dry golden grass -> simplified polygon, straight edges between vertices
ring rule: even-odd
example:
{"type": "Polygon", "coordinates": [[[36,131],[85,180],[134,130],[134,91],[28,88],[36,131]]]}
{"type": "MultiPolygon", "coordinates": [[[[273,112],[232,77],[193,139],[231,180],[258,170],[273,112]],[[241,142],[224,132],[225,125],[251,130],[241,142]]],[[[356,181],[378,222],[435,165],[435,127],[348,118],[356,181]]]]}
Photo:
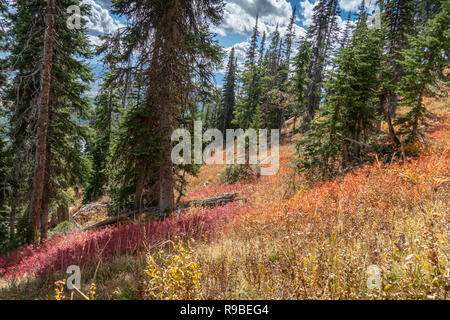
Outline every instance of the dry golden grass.
{"type": "Polygon", "coordinates": [[[427,171],[421,172],[420,167],[405,169],[382,168],[359,172],[360,176],[347,178],[328,189],[327,185],[316,190],[305,191],[303,195],[295,195],[292,199],[282,202],[277,199],[265,203],[266,209],[262,207],[249,212],[223,241],[207,244],[199,244],[196,253],[204,275],[204,297],[216,299],[234,298],[249,299],[358,299],[373,298],[406,299],[447,298],[449,277],[449,199],[449,158],[432,157],[429,162],[437,162],[441,170],[430,164],[427,171]],[[366,270],[369,265],[376,265],[382,270],[382,289],[374,291],[368,291],[366,270]],[[405,177],[401,185],[389,184],[396,175],[405,177]],[[370,179],[378,181],[370,184],[370,179]]]}
{"type": "Polygon", "coordinates": [[[281,152],[282,167],[279,175],[238,186],[241,193],[249,199],[250,206],[247,212],[220,241],[197,244],[196,255],[204,277],[202,284],[203,298],[212,299],[448,299],[450,286],[449,240],[450,212],[450,162],[449,151],[450,123],[448,98],[426,100],[429,110],[435,115],[428,131],[432,145],[419,149],[423,156],[403,163],[387,165],[375,163],[348,175],[312,188],[290,175],[289,161],[292,157],[294,146],[290,144],[283,146],[281,152]],[[381,270],[381,286],[379,290],[367,289],[367,270],[370,265],[375,265],[381,270]]]}

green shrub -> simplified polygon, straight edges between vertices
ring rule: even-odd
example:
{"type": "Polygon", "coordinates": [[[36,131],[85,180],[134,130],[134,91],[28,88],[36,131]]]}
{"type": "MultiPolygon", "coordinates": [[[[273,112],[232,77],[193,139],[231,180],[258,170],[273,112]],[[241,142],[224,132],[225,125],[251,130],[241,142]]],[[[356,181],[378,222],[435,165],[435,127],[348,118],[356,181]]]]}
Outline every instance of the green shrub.
{"type": "Polygon", "coordinates": [[[68,221],[64,221],[59,224],[53,229],[48,232],[49,239],[50,238],[51,238],[58,234],[63,232],[65,234],[69,233],[70,231],[74,229],[74,225],[68,221]]]}
{"type": "Polygon", "coordinates": [[[239,164],[235,165],[232,165],[227,167],[225,171],[221,174],[220,178],[223,183],[227,183],[232,184],[242,180],[248,180],[254,177],[254,173],[252,169],[247,165],[243,164],[239,164]]]}

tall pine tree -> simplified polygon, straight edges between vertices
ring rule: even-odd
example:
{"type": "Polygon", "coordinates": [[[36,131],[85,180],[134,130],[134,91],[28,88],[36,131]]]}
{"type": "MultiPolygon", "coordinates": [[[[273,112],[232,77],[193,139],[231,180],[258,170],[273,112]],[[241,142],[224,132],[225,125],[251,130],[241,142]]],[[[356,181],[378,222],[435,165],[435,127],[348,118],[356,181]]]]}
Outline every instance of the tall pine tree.
{"type": "Polygon", "coordinates": [[[237,69],[235,53],[235,49],[233,47],[230,52],[226,75],[225,76],[223,92],[222,113],[222,127],[222,132],[226,132],[226,129],[232,129],[231,123],[234,110],[235,102],[235,98],[236,74],[237,69]]]}
{"type": "Polygon", "coordinates": [[[343,169],[361,161],[361,148],[367,146],[373,139],[377,121],[379,117],[377,105],[379,92],[381,87],[382,47],[381,31],[367,28],[367,12],[362,6],[352,39],[347,45],[341,48],[336,62],[337,68],[327,83],[325,100],[323,107],[314,120],[310,131],[302,137],[298,144],[298,148],[302,158],[299,163],[300,168],[313,170],[319,167],[322,175],[327,176],[336,172],[336,163],[343,169]]]}
{"type": "Polygon", "coordinates": [[[130,39],[129,48],[139,53],[138,59],[146,78],[145,103],[137,108],[125,124],[127,128],[123,137],[133,137],[130,144],[123,149],[123,154],[129,156],[122,162],[129,168],[133,168],[134,184],[134,206],[140,209],[142,205],[142,197],[144,189],[151,180],[157,180],[159,197],[158,202],[161,212],[169,211],[174,208],[175,169],[171,158],[172,148],[171,135],[176,128],[181,114],[180,108],[188,101],[187,97],[196,91],[196,84],[206,81],[194,81],[195,77],[201,80],[210,77],[213,69],[219,62],[220,54],[218,46],[213,42],[213,36],[209,31],[209,24],[218,24],[221,17],[222,1],[214,0],[191,1],[187,0],[155,1],[119,0],[115,4],[115,12],[129,18],[133,23],[124,31],[124,36],[130,39]],[[159,161],[155,161],[155,150],[160,156],[159,161]],[[160,135],[159,141],[153,141],[160,135]]]}
{"type": "Polygon", "coordinates": [[[450,67],[448,58],[450,53],[450,14],[450,1],[442,0],[440,12],[433,18],[428,20],[419,34],[409,37],[410,48],[401,51],[402,58],[400,61],[401,66],[405,73],[397,93],[401,97],[400,104],[409,108],[409,111],[403,116],[398,119],[397,124],[401,127],[399,134],[405,137],[408,142],[413,142],[422,136],[421,125],[426,125],[428,113],[422,99],[427,95],[437,93],[443,86],[442,80],[448,81],[448,77],[444,73],[446,69],[450,67]]]}
{"type": "MultiPolygon", "coordinates": [[[[82,152],[84,130],[78,123],[77,119],[87,118],[89,106],[89,99],[83,97],[85,91],[89,88],[87,84],[93,78],[83,59],[91,57],[85,28],[70,30],[67,25],[67,15],[55,14],[72,5],[80,5],[78,0],[34,0],[32,1],[16,1],[15,6],[16,14],[12,16],[12,26],[9,31],[11,38],[8,48],[10,54],[7,58],[7,66],[15,75],[12,86],[6,97],[13,105],[12,125],[13,129],[13,145],[17,151],[14,172],[14,177],[20,190],[14,190],[18,201],[13,206],[12,211],[20,210],[28,216],[29,226],[28,241],[36,240],[40,225],[41,241],[45,239],[47,235],[49,208],[63,197],[63,193],[70,187],[81,183],[87,172],[87,162],[82,152]],[[31,181],[32,189],[27,188],[27,181],[31,181]],[[34,159],[28,156],[34,152],[34,159]],[[32,129],[37,126],[37,133],[32,129]]],[[[87,6],[82,6],[83,14],[88,12],[87,6]]]]}

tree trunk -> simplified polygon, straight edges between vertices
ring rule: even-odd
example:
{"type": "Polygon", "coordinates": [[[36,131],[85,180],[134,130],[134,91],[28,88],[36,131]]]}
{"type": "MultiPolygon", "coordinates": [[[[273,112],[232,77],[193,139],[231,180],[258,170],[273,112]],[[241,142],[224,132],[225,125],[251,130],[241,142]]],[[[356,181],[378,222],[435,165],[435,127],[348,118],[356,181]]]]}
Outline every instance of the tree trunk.
{"type": "MultiPolygon", "coordinates": [[[[44,188],[41,208],[40,217],[41,235],[40,239],[41,243],[47,239],[48,227],[48,220],[49,200],[50,194],[49,185],[50,173],[49,164],[51,161],[51,155],[50,146],[47,138],[47,145],[46,166],[44,182],[44,188]]],[[[50,107],[49,110],[50,112],[50,107]]]]}
{"type": "Polygon", "coordinates": [[[173,209],[174,205],[174,184],[175,186],[174,178],[173,165],[171,157],[172,149],[171,136],[173,129],[173,122],[169,113],[166,117],[162,117],[161,122],[161,133],[163,137],[161,145],[162,147],[162,160],[160,168],[160,211],[163,212],[167,209],[173,209]]]}
{"type": "Polygon", "coordinates": [[[140,173],[137,180],[135,193],[134,198],[134,210],[140,213],[142,209],[142,196],[145,185],[147,174],[147,165],[146,167],[145,163],[139,171],[140,173]]]}
{"type": "Polygon", "coordinates": [[[41,235],[40,239],[41,243],[45,240],[47,239],[48,227],[48,217],[49,201],[49,197],[48,190],[45,188],[44,190],[40,217],[41,219],[41,224],[40,222],[41,228],[41,235]]]}
{"type": "Polygon", "coordinates": [[[69,209],[67,205],[60,205],[57,210],[57,214],[56,225],[57,225],[65,221],[69,221],[69,209]]]}
{"type": "Polygon", "coordinates": [[[400,141],[396,135],[394,127],[392,123],[391,112],[389,109],[386,109],[385,112],[385,118],[388,125],[390,135],[392,140],[396,146],[398,146],[400,145],[400,141]]]}
{"type": "Polygon", "coordinates": [[[47,135],[49,111],[49,106],[51,82],[53,53],[54,31],[54,16],[55,4],[54,0],[48,0],[46,16],[45,20],[46,26],[46,30],[44,36],[44,46],[40,86],[40,92],[38,100],[37,142],[36,142],[35,165],[33,179],[33,186],[30,207],[30,212],[31,224],[28,239],[29,242],[34,242],[37,235],[40,217],[40,211],[42,207],[42,202],[44,190],[45,176],[45,172],[47,164],[46,153],[47,155],[47,135]]]}
{"type": "Polygon", "coordinates": [[[15,235],[15,226],[16,208],[16,201],[14,198],[12,201],[12,206],[10,216],[10,241],[14,241],[15,235]]]}
{"type": "Polygon", "coordinates": [[[174,177],[173,165],[171,156],[172,152],[172,147],[171,136],[173,132],[175,123],[176,102],[176,98],[181,96],[183,92],[178,92],[180,87],[178,69],[179,67],[178,54],[181,44],[181,31],[175,21],[180,9],[180,1],[175,1],[168,10],[165,18],[160,26],[161,35],[164,41],[160,42],[162,47],[159,58],[159,62],[158,79],[160,82],[158,97],[158,106],[160,114],[160,133],[162,137],[161,145],[162,149],[162,156],[160,168],[160,200],[159,204],[162,215],[168,210],[174,209],[174,188],[175,184],[174,177]]]}

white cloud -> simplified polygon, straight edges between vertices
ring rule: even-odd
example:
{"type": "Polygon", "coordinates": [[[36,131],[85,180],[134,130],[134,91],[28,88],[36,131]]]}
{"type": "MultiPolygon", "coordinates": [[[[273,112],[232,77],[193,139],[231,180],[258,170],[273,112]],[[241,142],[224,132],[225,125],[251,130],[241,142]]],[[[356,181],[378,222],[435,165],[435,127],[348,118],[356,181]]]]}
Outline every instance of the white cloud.
{"type": "MultiPolygon", "coordinates": [[[[277,24],[279,24],[280,32],[284,34],[292,13],[292,5],[286,0],[228,0],[226,4],[222,23],[217,27],[213,27],[212,31],[224,36],[228,34],[236,34],[251,35],[255,22],[256,15],[259,15],[259,30],[261,34],[265,31],[269,35],[274,31],[277,24]]],[[[295,29],[299,34],[305,31],[297,25],[295,29]]]]}
{"type": "MultiPolygon", "coordinates": [[[[112,17],[111,16],[108,10],[103,7],[93,0],[81,0],[81,4],[86,4],[91,6],[91,13],[88,17],[83,17],[87,20],[87,24],[88,34],[90,39],[93,44],[100,44],[99,36],[112,33],[119,28],[124,26],[120,22],[112,17]]],[[[102,2],[105,6],[111,5],[110,1],[104,0],[100,2],[102,2]]]]}
{"type": "Polygon", "coordinates": [[[300,2],[301,12],[302,10],[303,22],[302,20],[303,25],[308,26],[310,26],[312,22],[313,13],[313,9],[317,1],[318,0],[311,2],[309,0],[305,0],[305,1],[300,2]]]}
{"type": "Polygon", "coordinates": [[[250,46],[251,45],[247,42],[239,42],[241,43],[237,43],[232,46],[225,48],[224,49],[225,54],[225,58],[224,58],[221,66],[218,71],[220,73],[226,73],[226,69],[228,62],[231,49],[234,48],[235,50],[235,58],[237,58],[238,65],[238,69],[243,69],[247,52],[250,46]]]}
{"type": "MultiPolygon", "coordinates": [[[[362,2],[362,0],[340,0],[339,4],[340,8],[346,11],[348,11],[357,12],[362,2]]],[[[367,0],[365,1],[366,9],[367,7],[369,14],[370,12],[371,14],[374,9],[376,4],[376,0],[367,0]]]]}
{"type": "Polygon", "coordinates": [[[341,8],[342,9],[346,11],[350,11],[354,12],[357,11],[358,8],[362,1],[360,0],[340,0],[340,2],[339,4],[341,8]]]}
{"type": "MultiPolygon", "coordinates": [[[[319,0],[312,0],[311,3],[310,0],[300,1],[301,13],[303,20],[303,25],[308,27],[311,25],[313,16],[313,10],[318,1],[319,0]]],[[[340,6],[346,11],[355,11],[354,8],[357,9],[360,4],[362,0],[340,0],[340,6]]],[[[337,24],[341,33],[345,27],[345,21],[339,16],[337,16],[337,24]]],[[[369,3],[369,8],[371,8],[369,3]]]]}

